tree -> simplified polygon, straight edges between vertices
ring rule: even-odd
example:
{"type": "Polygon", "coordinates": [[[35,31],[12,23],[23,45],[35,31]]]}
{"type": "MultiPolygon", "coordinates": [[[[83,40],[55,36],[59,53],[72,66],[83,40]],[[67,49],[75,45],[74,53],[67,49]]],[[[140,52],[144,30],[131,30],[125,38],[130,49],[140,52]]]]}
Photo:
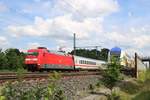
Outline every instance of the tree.
{"type": "Polygon", "coordinates": [[[104,79],[104,83],[106,86],[107,87],[111,89],[112,91],[112,89],[118,80],[119,81],[121,79],[120,74],[121,76],[121,71],[120,73],[121,68],[120,61],[117,60],[119,59],[112,58],[110,65],[109,63],[108,65],[104,79]]]}
{"type": "MultiPolygon", "coordinates": [[[[100,49],[102,50],[100,51],[96,49],[88,50],[90,49],[77,49],[76,51],[76,55],[79,56],[90,58],[94,59],[103,60],[107,61],[109,49],[105,48],[102,48],[104,49],[100,49]]],[[[75,52],[73,51],[72,50],[70,54],[73,54],[75,52]]]]}
{"type": "Polygon", "coordinates": [[[10,70],[17,70],[19,68],[23,68],[24,64],[23,65],[24,59],[24,54],[22,53],[17,49],[9,48],[11,49],[7,49],[5,52],[6,57],[8,66],[9,71],[10,70]]]}
{"type": "Polygon", "coordinates": [[[1,48],[0,53],[0,69],[5,69],[7,66],[7,61],[4,51],[3,53],[1,48]]]}
{"type": "Polygon", "coordinates": [[[110,49],[105,48],[101,49],[100,56],[101,60],[103,60],[107,61],[108,60],[108,56],[109,50],[110,49]]]}

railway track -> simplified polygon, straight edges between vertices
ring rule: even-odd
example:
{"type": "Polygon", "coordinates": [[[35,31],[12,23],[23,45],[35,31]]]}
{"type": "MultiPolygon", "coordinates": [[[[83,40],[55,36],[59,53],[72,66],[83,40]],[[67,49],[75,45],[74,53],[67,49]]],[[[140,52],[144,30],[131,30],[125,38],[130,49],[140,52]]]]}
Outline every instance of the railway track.
{"type": "MultiPolygon", "coordinates": [[[[43,73],[45,72],[42,73],[38,72],[31,72],[23,73],[20,75],[18,75],[18,74],[14,72],[10,72],[6,73],[2,72],[1,74],[0,72],[0,83],[2,83],[8,81],[14,81],[20,78],[24,79],[22,80],[35,79],[44,79],[42,78],[46,79],[50,77],[49,76],[53,75],[53,73],[47,72],[43,73]]],[[[91,72],[85,71],[87,72],[62,72],[58,74],[60,74],[62,78],[67,77],[83,76],[92,75],[99,75],[102,73],[98,72],[91,72]]]]}

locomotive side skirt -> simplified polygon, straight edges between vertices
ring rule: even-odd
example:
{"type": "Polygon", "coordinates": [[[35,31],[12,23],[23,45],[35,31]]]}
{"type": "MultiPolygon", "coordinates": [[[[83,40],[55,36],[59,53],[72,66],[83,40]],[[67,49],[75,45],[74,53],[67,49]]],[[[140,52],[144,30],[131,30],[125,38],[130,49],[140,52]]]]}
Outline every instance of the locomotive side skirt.
{"type": "Polygon", "coordinates": [[[68,66],[62,65],[50,64],[43,64],[42,66],[41,64],[41,69],[60,69],[73,70],[75,68],[72,66],[68,66]]]}

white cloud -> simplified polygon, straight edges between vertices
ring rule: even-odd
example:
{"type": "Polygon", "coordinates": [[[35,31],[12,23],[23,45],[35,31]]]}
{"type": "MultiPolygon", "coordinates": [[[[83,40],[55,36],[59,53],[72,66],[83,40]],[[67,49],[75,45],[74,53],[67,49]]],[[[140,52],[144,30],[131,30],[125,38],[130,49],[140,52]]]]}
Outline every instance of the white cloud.
{"type": "Polygon", "coordinates": [[[56,50],[62,50],[68,52],[69,52],[73,49],[72,45],[73,45],[71,41],[71,43],[66,40],[57,40],[56,43],[57,41],[57,45],[56,50]]]}
{"type": "Polygon", "coordinates": [[[133,45],[133,38],[132,40],[133,36],[130,34],[129,34],[122,32],[123,33],[115,31],[113,32],[106,33],[105,38],[109,40],[107,41],[113,42],[117,45],[121,46],[125,45],[123,46],[127,45],[129,46],[133,45]]]}
{"type": "Polygon", "coordinates": [[[0,46],[2,46],[2,47],[8,44],[8,41],[5,37],[1,36],[0,37],[0,46]]]}
{"type": "Polygon", "coordinates": [[[28,43],[27,46],[28,44],[27,48],[30,49],[34,49],[41,46],[41,44],[36,42],[32,42],[34,43],[28,43]]]}
{"type": "Polygon", "coordinates": [[[119,6],[117,2],[117,0],[58,0],[58,4],[53,8],[57,9],[62,10],[66,12],[67,12],[71,13],[70,12],[74,15],[86,17],[96,17],[104,15],[111,14],[113,12],[117,12],[119,10],[119,6]]]}
{"type": "Polygon", "coordinates": [[[13,34],[12,35],[17,37],[20,36],[41,36],[46,37],[48,36],[56,38],[60,38],[65,39],[63,38],[68,38],[72,37],[72,34],[75,33],[77,34],[78,38],[82,39],[87,38],[88,38],[90,33],[97,33],[102,31],[102,26],[101,24],[103,20],[101,19],[103,18],[95,18],[97,19],[87,18],[82,21],[83,22],[77,21],[72,19],[71,15],[67,15],[65,16],[60,16],[53,19],[44,19],[40,17],[35,17],[35,19],[34,24],[21,26],[12,26],[14,25],[8,26],[8,31],[13,34]]]}
{"type": "Polygon", "coordinates": [[[57,0],[53,1],[45,0],[34,0],[35,2],[28,4],[23,6],[22,12],[25,13],[39,14],[41,13],[45,15],[50,15],[54,14],[54,16],[57,15],[61,15],[71,14],[75,17],[79,18],[86,17],[95,17],[107,15],[112,13],[113,12],[117,12],[119,9],[119,5],[117,1],[117,0],[85,0],[57,0]]]}
{"type": "Polygon", "coordinates": [[[140,35],[142,36],[138,36],[135,38],[134,39],[135,42],[134,42],[137,47],[140,48],[149,47],[150,39],[150,35],[140,35]]]}
{"type": "Polygon", "coordinates": [[[3,12],[8,11],[8,8],[4,3],[0,2],[0,12],[3,12]]]}
{"type": "MultiPolygon", "coordinates": [[[[101,37],[103,30],[103,20],[105,16],[110,14],[119,10],[119,6],[117,2],[117,0],[72,0],[59,0],[55,1],[54,5],[52,6],[51,10],[48,10],[50,8],[46,7],[51,4],[47,1],[38,0],[34,5],[39,5],[40,2],[41,6],[42,7],[38,7],[40,11],[47,9],[48,11],[47,13],[49,13],[53,12],[55,16],[45,19],[42,17],[35,17],[33,24],[29,24],[17,26],[13,25],[13,24],[8,26],[8,32],[12,34],[13,36],[17,37],[26,36],[49,37],[54,39],[56,38],[62,40],[67,40],[72,39],[73,32],[74,33],[76,33],[78,39],[82,39],[84,40],[92,37],[92,39],[99,37],[101,37]],[[82,17],[82,18],[79,17],[83,16],[82,17]]],[[[31,10],[36,10],[32,8],[37,6],[30,5],[34,6],[30,8],[28,5],[27,9],[28,8],[30,12],[35,12],[31,10]]],[[[24,12],[28,12],[28,9],[27,11],[24,12]]]]}
{"type": "MultiPolygon", "coordinates": [[[[147,54],[143,51],[146,51],[147,48],[149,50],[150,49],[149,45],[150,41],[150,36],[149,34],[145,34],[149,31],[144,32],[146,31],[142,31],[142,27],[140,28],[135,28],[132,30],[128,30],[128,33],[120,32],[114,31],[116,32],[112,32],[105,34],[105,37],[108,42],[109,41],[110,44],[115,46],[115,45],[120,47],[125,50],[131,54],[131,51],[134,55],[134,52],[137,52],[141,54],[141,55],[143,54],[147,54]],[[135,31],[138,32],[140,33],[135,33],[135,31]],[[142,33],[144,34],[141,34],[142,33]]],[[[145,30],[148,30],[146,27],[145,30]]]]}

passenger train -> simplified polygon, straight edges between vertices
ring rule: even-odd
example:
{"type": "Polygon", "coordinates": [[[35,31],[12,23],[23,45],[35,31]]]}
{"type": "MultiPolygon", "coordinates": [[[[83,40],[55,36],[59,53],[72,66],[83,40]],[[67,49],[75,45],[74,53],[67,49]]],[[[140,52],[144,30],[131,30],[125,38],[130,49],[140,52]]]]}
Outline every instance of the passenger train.
{"type": "Polygon", "coordinates": [[[97,60],[89,58],[82,57],[73,55],[67,54],[61,52],[57,52],[49,51],[47,48],[43,47],[39,47],[36,49],[31,49],[27,51],[27,56],[26,54],[25,60],[26,68],[30,71],[34,71],[51,70],[96,70],[102,68],[100,69],[105,69],[106,67],[106,63],[105,61],[97,60]]]}
{"type": "Polygon", "coordinates": [[[126,52],[122,50],[120,49],[122,48],[116,47],[115,47],[111,49],[108,55],[108,63],[112,62],[111,61],[111,59],[116,58],[120,61],[120,65],[123,67],[128,68],[134,68],[135,64],[134,59],[135,58],[131,56],[126,52]]]}

